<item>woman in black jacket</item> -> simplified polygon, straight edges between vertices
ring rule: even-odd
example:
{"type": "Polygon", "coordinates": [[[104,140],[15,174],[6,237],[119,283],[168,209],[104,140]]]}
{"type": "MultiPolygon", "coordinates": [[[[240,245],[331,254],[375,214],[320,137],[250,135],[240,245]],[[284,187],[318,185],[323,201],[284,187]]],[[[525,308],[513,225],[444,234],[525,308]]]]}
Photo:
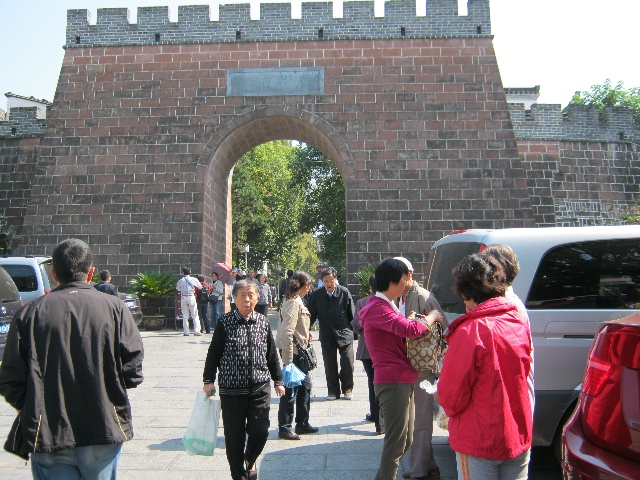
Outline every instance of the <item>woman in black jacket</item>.
{"type": "Polygon", "coordinates": [[[248,480],[257,478],[256,460],[262,451],[268,437],[270,401],[271,397],[270,380],[274,381],[277,396],[282,396],[285,392],[279,360],[269,323],[265,316],[254,311],[258,298],[258,287],[253,281],[241,280],[234,285],[232,293],[237,309],[222,316],[216,326],[206,359],[203,377],[204,390],[207,395],[215,394],[214,380],[218,380],[227,457],[233,480],[248,480]]]}

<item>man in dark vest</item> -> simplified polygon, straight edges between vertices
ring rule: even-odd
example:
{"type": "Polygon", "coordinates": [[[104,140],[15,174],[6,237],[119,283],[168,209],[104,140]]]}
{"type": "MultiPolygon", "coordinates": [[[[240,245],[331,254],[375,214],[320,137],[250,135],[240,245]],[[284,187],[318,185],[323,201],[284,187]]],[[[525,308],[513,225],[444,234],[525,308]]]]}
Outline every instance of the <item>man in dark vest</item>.
{"type": "Polygon", "coordinates": [[[337,400],[342,395],[345,400],[352,400],[354,361],[354,352],[353,347],[354,335],[351,323],[355,313],[355,307],[351,295],[347,289],[337,284],[337,272],[332,266],[323,270],[321,274],[323,287],[317,289],[310,295],[307,306],[311,316],[311,325],[317,320],[320,327],[320,340],[323,356],[328,393],[327,400],[337,400]],[[340,370],[338,370],[337,353],[340,357],[340,370]]]}

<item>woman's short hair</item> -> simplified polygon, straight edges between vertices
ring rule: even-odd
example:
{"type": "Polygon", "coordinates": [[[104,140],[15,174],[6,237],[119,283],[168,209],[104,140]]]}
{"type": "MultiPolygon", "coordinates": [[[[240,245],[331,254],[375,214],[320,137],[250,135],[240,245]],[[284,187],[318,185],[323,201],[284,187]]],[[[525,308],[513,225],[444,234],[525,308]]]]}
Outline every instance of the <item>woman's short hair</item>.
{"type": "Polygon", "coordinates": [[[473,300],[475,303],[480,304],[491,298],[504,296],[507,287],[506,276],[504,270],[497,260],[491,256],[480,254],[473,254],[464,258],[459,264],[455,266],[452,272],[454,279],[454,291],[458,296],[464,300],[473,300]]]}
{"type": "Polygon", "coordinates": [[[78,239],[67,239],[58,244],[55,248],[52,254],[53,268],[57,276],[61,283],[68,283],[76,281],[85,281],[93,264],[93,255],[88,245],[84,242],[78,239]]]}
{"type": "Polygon", "coordinates": [[[237,281],[233,286],[232,291],[232,296],[235,298],[240,290],[248,287],[252,290],[254,294],[259,295],[258,285],[253,281],[248,279],[244,280],[237,281]]]}
{"type": "Polygon", "coordinates": [[[507,284],[511,285],[520,271],[518,259],[516,254],[510,246],[502,244],[495,244],[487,247],[482,253],[484,255],[489,255],[497,260],[504,270],[506,277],[507,284]]]}
{"type": "Polygon", "coordinates": [[[377,289],[377,291],[382,292],[386,291],[389,287],[391,283],[398,284],[404,275],[409,275],[409,270],[406,264],[403,262],[394,258],[387,258],[378,264],[375,269],[375,282],[377,289]]]}
{"type": "Polygon", "coordinates": [[[375,275],[371,274],[368,280],[368,282],[369,286],[372,292],[373,293],[375,293],[377,291],[377,287],[376,282],[375,275]]]}
{"type": "Polygon", "coordinates": [[[312,285],[312,280],[310,275],[303,271],[295,271],[288,283],[287,289],[285,293],[285,298],[289,299],[295,297],[298,293],[300,289],[306,285],[312,285]]]}

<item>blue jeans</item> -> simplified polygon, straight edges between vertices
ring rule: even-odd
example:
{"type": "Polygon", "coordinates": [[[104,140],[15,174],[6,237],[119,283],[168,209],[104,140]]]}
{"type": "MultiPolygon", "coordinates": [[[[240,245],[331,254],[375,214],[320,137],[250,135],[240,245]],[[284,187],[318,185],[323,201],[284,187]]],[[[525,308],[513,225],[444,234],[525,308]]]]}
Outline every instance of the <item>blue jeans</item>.
{"type": "Polygon", "coordinates": [[[51,453],[32,453],[31,458],[31,467],[34,480],[117,480],[117,464],[121,451],[122,443],[115,444],[88,446],[63,450],[51,453]]]}
{"type": "Polygon", "coordinates": [[[218,302],[214,303],[209,302],[210,321],[211,331],[215,330],[215,327],[221,315],[221,307],[223,302],[220,299],[218,302]]]}

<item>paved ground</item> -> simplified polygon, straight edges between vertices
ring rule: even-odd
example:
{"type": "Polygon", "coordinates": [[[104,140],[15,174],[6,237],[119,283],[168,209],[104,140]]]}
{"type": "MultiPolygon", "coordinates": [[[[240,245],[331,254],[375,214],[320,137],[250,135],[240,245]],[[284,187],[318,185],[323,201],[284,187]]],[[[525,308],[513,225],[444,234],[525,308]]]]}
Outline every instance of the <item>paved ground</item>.
{"type": "MultiPolygon", "coordinates": [[[[220,480],[231,479],[225,454],[222,427],[219,432],[215,455],[211,457],[191,456],[184,451],[181,440],[189,420],[196,393],[200,389],[204,362],[211,337],[207,335],[184,337],[182,331],[166,330],[158,332],[142,331],[145,348],[144,374],[146,379],[139,388],[129,391],[133,410],[134,439],[125,443],[119,466],[119,479],[200,479],[203,475],[220,480]]],[[[319,434],[303,436],[300,441],[279,440],[277,436],[277,397],[272,399],[270,436],[262,456],[258,460],[259,479],[264,480],[369,480],[375,477],[384,437],[375,435],[374,425],[363,420],[368,409],[367,379],[360,362],[356,362],[356,384],[353,401],[325,401],[326,391],[321,358],[319,368],[313,372],[314,386],[310,423],[321,428],[319,434]]],[[[434,451],[444,480],[457,479],[454,453],[449,448],[447,434],[436,427],[434,434],[434,451]]],[[[548,449],[534,449],[530,479],[552,480],[563,478],[548,449]]],[[[0,455],[0,480],[15,480],[31,478],[29,465],[17,457],[2,451],[0,455]]],[[[13,409],[0,399],[0,439],[3,444],[14,417],[13,409]]],[[[320,355],[321,349],[314,338],[316,352],[320,355]]],[[[272,316],[272,327],[277,317],[272,316]]],[[[402,467],[397,478],[401,479],[402,467]]]]}

